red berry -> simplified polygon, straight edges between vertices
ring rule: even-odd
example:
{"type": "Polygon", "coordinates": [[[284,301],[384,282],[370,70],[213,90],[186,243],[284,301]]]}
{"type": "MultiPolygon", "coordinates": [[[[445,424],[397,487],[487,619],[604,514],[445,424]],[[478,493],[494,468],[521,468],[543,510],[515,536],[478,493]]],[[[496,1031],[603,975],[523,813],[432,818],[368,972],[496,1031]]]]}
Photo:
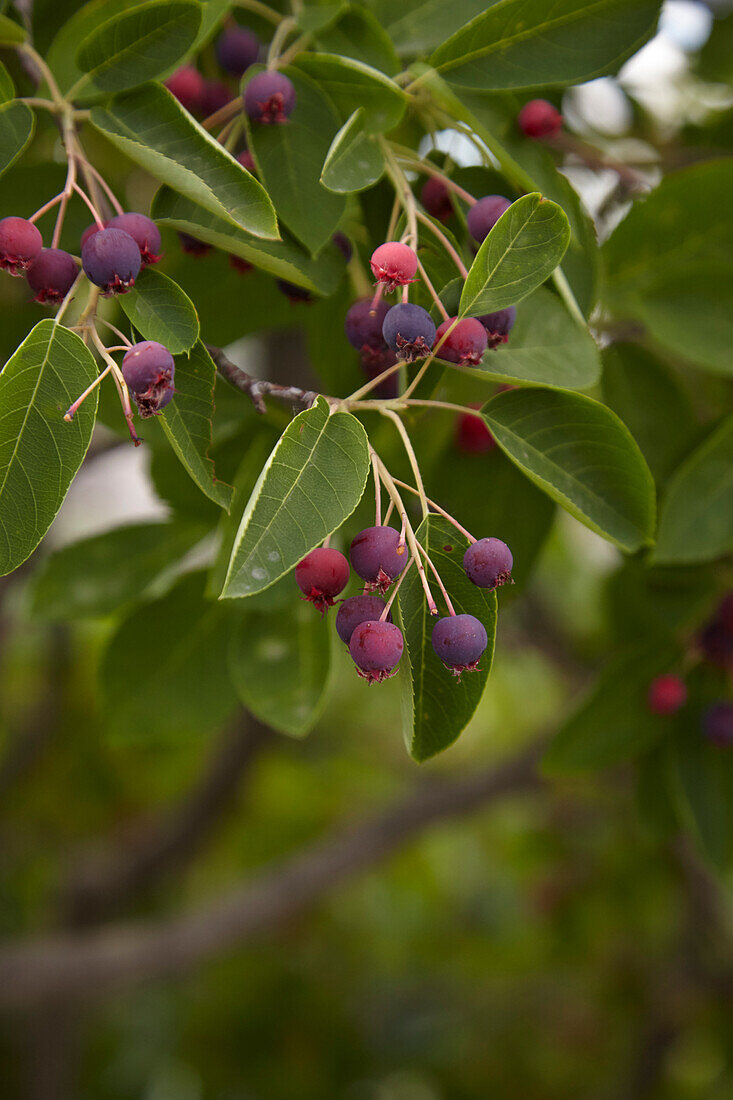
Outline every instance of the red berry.
{"type": "Polygon", "coordinates": [[[41,233],[34,224],[20,217],[10,216],[0,220],[0,268],[15,276],[21,276],[41,252],[43,245],[41,233]]]}
{"type": "Polygon", "coordinates": [[[192,113],[200,113],[205,83],[203,76],[192,66],[183,66],[171,75],[165,83],[168,89],[185,109],[192,113]]]}
{"type": "Polygon", "coordinates": [[[350,547],[350,555],[351,563],[356,573],[367,582],[367,586],[384,592],[405,567],[409,557],[406,545],[400,541],[400,536],[397,530],[388,526],[375,526],[362,531],[353,540],[350,547]]]}
{"type": "Polygon", "coordinates": [[[349,564],[344,555],[336,549],[322,547],[312,551],[295,567],[295,579],[306,600],[312,602],[322,614],[334,603],[334,598],[345,588],[349,578],[349,564]]]}
{"type": "Polygon", "coordinates": [[[451,671],[458,677],[465,671],[472,671],[478,669],[478,663],[488,644],[488,636],[483,624],[471,614],[458,614],[439,619],[434,625],[431,636],[431,643],[436,654],[451,671]]]}
{"type": "Polygon", "coordinates": [[[512,582],[511,572],[513,565],[513,557],[507,545],[497,538],[485,538],[472,543],[465,552],[463,564],[469,579],[478,587],[492,589],[512,582]]]}
{"type": "MultiPolygon", "coordinates": [[[[468,413],[464,413],[457,418],[455,442],[459,451],[469,454],[486,453],[496,448],[496,443],[483,418],[474,416],[468,413]]],[[[476,405],[471,407],[480,408],[476,405]]]]}
{"type": "MultiPolygon", "coordinates": [[[[440,346],[437,355],[442,360],[464,366],[474,366],[479,364],[487,347],[488,339],[486,330],[481,322],[475,318],[466,318],[458,322],[440,346]]],[[[457,319],[453,317],[446,320],[438,327],[434,347],[436,347],[444,335],[457,319]]]]}
{"type": "Polygon", "coordinates": [[[61,249],[43,249],[27,270],[26,275],[27,282],[34,292],[34,301],[44,304],[59,304],[64,299],[76,280],[79,270],[76,262],[70,254],[61,249]]]}
{"type": "MultiPolygon", "coordinates": [[[[137,244],[140,251],[142,267],[159,262],[161,249],[161,235],[155,223],[145,215],[133,212],[128,212],[113,217],[106,223],[105,228],[115,228],[123,230],[131,236],[137,244]]],[[[82,245],[86,243],[82,237],[82,245]]]]}
{"type": "Polygon", "coordinates": [[[671,674],[666,674],[657,677],[650,683],[647,695],[647,704],[650,711],[657,715],[670,715],[676,713],[685,703],[687,699],[687,689],[683,680],[678,676],[671,674]]]}
{"type": "Polygon", "coordinates": [[[403,652],[404,644],[402,634],[398,627],[388,621],[366,621],[358,625],[352,633],[349,644],[350,654],[356,665],[358,674],[370,683],[380,682],[392,676],[403,652]]]}
{"type": "Polygon", "coordinates": [[[467,228],[474,239],[480,243],[485,239],[498,220],[512,205],[510,201],[503,196],[497,195],[490,195],[479,199],[469,210],[467,216],[467,228]]]}
{"type": "Polygon", "coordinates": [[[394,291],[397,287],[409,284],[414,280],[417,270],[418,260],[415,251],[404,243],[392,241],[381,244],[373,253],[371,259],[371,268],[377,282],[385,283],[387,292],[394,291]]]}
{"type": "Polygon", "coordinates": [[[256,165],[253,157],[249,150],[244,150],[238,154],[236,158],[242,167],[252,174],[256,174],[257,172],[256,165]]]}
{"type": "Polygon", "coordinates": [[[517,120],[520,130],[527,136],[534,139],[539,139],[555,135],[563,126],[563,117],[549,101],[541,99],[536,99],[527,103],[520,111],[517,120]]]}
{"type": "Polygon", "coordinates": [[[244,94],[244,109],[250,119],[265,124],[286,123],[296,104],[296,93],[292,82],[281,73],[269,70],[257,74],[247,84],[244,94]]]}
{"type": "Polygon", "coordinates": [[[428,214],[441,221],[448,221],[454,212],[448,187],[441,179],[432,176],[422,187],[420,196],[422,204],[428,214]]]}

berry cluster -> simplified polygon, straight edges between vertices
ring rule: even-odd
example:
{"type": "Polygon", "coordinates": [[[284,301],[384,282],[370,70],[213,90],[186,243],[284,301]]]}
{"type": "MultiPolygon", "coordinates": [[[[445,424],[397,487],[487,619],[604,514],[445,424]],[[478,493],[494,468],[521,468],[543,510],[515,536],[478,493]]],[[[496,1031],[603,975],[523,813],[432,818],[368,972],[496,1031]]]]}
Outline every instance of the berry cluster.
{"type": "MultiPolygon", "coordinates": [[[[352,540],[349,553],[351,567],[364,583],[363,593],[341,600],[336,618],[336,628],[339,638],[347,645],[358,674],[370,683],[380,682],[394,675],[404,648],[404,640],[400,630],[392,621],[391,606],[399,587],[399,581],[387,602],[383,595],[414,564],[422,571],[419,553],[426,553],[419,546],[417,553],[411,552],[404,534],[383,523],[363,530],[352,540]]],[[[433,649],[448,670],[457,676],[476,669],[488,643],[487,633],[482,623],[471,614],[456,614],[441,583],[449,614],[436,620],[431,637],[433,649]]],[[[312,602],[323,615],[348,584],[350,573],[349,560],[340,552],[326,546],[311,551],[296,567],[295,577],[304,599],[312,602]]],[[[511,581],[512,557],[508,547],[495,537],[472,542],[464,554],[464,567],[470,580],[479,587],[492,590],[511,581]]],[[[438,614],[434,602],[430,612],[438,614]]]]}
{"type": "MultiPolygon", "coordinates": [[[[713,617],[705,624],[696,641],[695,649],[697,659],[702,658],[703,662],[726,674],[729,679],[733,672],[733,593],[728,593],[720,603],[713,617]]],[[[649,685],[646,703],[651,713],[660,716],[670,716],[679,712],[688,703],[688,689],[683,677],[670,673],[657,676],[649,685]]],[[[733,745],[733,703],[726,700],[719,700],[709,705],[702,715],[702,731],[712,744],[723,747],[733,745]]]]}

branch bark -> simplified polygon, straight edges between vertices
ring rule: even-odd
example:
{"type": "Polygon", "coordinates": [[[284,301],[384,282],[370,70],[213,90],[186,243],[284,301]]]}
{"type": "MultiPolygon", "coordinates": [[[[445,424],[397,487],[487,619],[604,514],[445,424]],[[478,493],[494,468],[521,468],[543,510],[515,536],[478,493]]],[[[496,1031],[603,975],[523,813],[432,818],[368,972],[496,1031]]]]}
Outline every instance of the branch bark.
{"type": "Polygon", "coordinates": [[[293,405],[308,408],[314,403],[318,395],[315,391],[307,390],[292,385],[288,386],[254,378],[229,360],[221,348],[207,343],[206,347],[219,372],[226,381],[251,398],[257,413],[266,413],[264,395],[272,395],[293,405]]]}
{"type": "Polygon", "coordinates": [[[536,765],[543,746],[540,742],[504,764],[453,779],[420,783],[410,795],[361,823],[335,829],[332,834],[265,871],[251,881],[219,899],[167,921],[122,923],[93,933],[44,937],[9,946],[0,953],[0,1009],[30,1009],[53,998],[93,1000],[114,990],[128,988],[149,979],[181,974],[200,962],[268,932],[307,909],[331,889],[383,859],[437,822],[471,813],[500,797],[539,790],[540,784],[536,765]]]}

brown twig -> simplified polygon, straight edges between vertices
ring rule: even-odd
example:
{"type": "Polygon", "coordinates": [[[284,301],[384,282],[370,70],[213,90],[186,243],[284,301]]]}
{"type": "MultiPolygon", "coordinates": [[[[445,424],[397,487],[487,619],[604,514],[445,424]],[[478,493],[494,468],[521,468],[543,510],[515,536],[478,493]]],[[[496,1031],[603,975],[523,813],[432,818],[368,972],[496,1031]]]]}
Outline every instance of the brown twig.
{"type": "Polygon", "coordinates": [[[286,386],[263,380],[255,379],[228,359],[221,348],[206,344],[207,349],[219,372],[226,381],[250,397],[257,412],[262,414],[266,412],[265,395],[271,395],[296,406],[300,405],[304,408],[311,407],[319,395],[314,391],[304,390],[296,386],[286,386]]]}

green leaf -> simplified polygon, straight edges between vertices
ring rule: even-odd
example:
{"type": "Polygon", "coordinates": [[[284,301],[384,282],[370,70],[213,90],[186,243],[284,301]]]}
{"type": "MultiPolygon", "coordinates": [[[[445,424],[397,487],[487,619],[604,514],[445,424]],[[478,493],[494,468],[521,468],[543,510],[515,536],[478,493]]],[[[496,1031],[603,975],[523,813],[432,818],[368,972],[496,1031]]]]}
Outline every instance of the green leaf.
{"type": "Polygon", "coordinates": [[[497,607],[496,594],[477,587],[469,581],[463,568],[463,556],[470,542],[442,517],[431,515],[419,526],[416,537],[431,558],[445,585],[457,614],[469,613],[480,620],[486,629],[489,642],[478,669],[456,678],[437,657],[431,643],[432,630],[439,618],[430,615],[417,571],[413,566],[401,585],[398,597],[405,643],[405,650],[400,666],[404,705],[405,737],[411,756],[421,762],[444,750],[455,741],[473,716],[482,696],[492,664],[496,629],[497,607]]]}
{"type": "Polygon", "coordinates": [[[528,387],[498,394],[483,407],[484,417],[498,444],[519,468],[552,498],[588,527],[631,553],[652,541],[654,528],[655,508],[654,484],[650,472],[638,447],[625,425],[605,406],[585,396],[565,391],[528,387]]]}
{"type": "Polygon", "coordinates": [[[539,88],[551,85],[580,83],[613,72],[648,40],[655,31],[661,4],[658,0],[557,0],[551,6],[542,0],[490,0],[484,12],[459,29],[433,53],[429,63],[454,84],[486,91],[539,88]]]}
{"type": "Polygon", "coordinates": [[[202,12],[200,5],[192,0],[152,0],[103,23],[80,43],[76,57],[77,64],[97,89],[108,92],[116,92],[145,82],[164,73],[185,55],[196,39],[201,24],[202,12]]]}
{"type": "Polygon", "coordinates": [[[161,342],[174,355],[187,351],[196,343],[199,335],[199,322],[195,307],[183,290],[171,279],[157,270],[149,268],[141,272],[133,288],[119,299],[120,305],[131,322],[144,339],[161,342]]]}
{"type": "Polygon", "coordinates": [[[650,683],[657,676],[674,671],[681,658],[681,647],[656,641],[631,647],[616,657],[603,672],[590,694],[557,732],[544,758],[544,770],[553,773],[573,772],[605,768],[639,756],[669,733],[670,717],[651,714],[647,704],[647,695],[650,683]]]}
{"type": "Polygon", "coordinates": [[[6,171],[20,156],[28,145],[33,135],[35,124],[34,114],[27,104],[14,100],[0,105],[0,175],[6,171]]]}
{"type": "Polygon", "coordinates": [[[320,396],[313,407],[299,414],[286,429],[267,461],[245,509],[236,538],[222,597],[230,598],[250,596],[269,587],[343,523],[356,507],[363,493],[369,469],[367,434],[352,414],[340,412],[332,415],[325,399],[320,396]]]}
{"type": "Polygon", "coordinates": [[[199,340],[188,357],[180,356],[176,359],[175,378],[175,397],[160,416],[160,422],[175,452],[189,475],[207,497],[226,510],[230,507],[233,492],[232,487],[216,479],[213,462],[209,456],[212,438],[213,398],[216,368],[204,345],[199,340]]]}
{"type": "Polygon", "coordinates": [[[606,402],[629,428],[640,447],[656,480],[663,482],[688,451],[697,431],[697,427],[690,399],[671,370],[644,348],[635,344],[614,343],[603,351],[603,394],[606,402]]]}
{"type": "Polygon", "coordinates": [[[332,54],[307,52],[298,56],[294,64],[318,83],[338,106],[345,118],[361,107],[365,110],[365,126],[368,132],[385,132],[393,129],[399,124],[405,111],[408,97],[401,87],[380,71],[352,58],[332,54]]]}
{"type": "Polygon", "coordinates": [[[331,624],[324,622],[311,605],[294,598],[292,604],[281,610],[273,612],[247,612],[234,622],[229,651],[229,668],[232,681],[242,703],[255,717],[277,731],[294,736],[306,735],[319,718],[325,704],[331,665],[331,624]]]}
{"type": "Polygon", "coordinates": [[[729,198],[733,190],[733,160],[710,161],[667,175],[645,200],[637,202],[601,249],[606,273],[606,293],[609,307],[619,315],[642,320],[659,346],[701,367],[728,376],[733,375],[733,360],[729,352],[733,341],[733,212],[729,198]]]}
{"type": "Polygon", "coordinates": [[[294,84],[297,98],[296,106],[288,123],[284,125],[264,125],[253,123],[245,116],[248,146],[256,161],[259,174],[276,208],[278,215],[294,235],[315,255],[330,239],[344,214],[345,200],[324,188],[320,181],[321,170],[332,140],[338,129],[339,121],[334,108],[315,82],[295,69],[287,68],[282,71],[294,84]]]}
{"type": "Polygon", "coordinates": [[[150,0],[89,0],[62,23],[49,48],[46,60],[61,91],[65,93],[84,76],[76,61],[77,52],[80,44],[92,35],[104,24],[117,18],[123,13],[147,4],[150,0]]]}
{"type": "Polygon", "coordinates": [[[485,10],[487,0],[451,0],[450,4],[443,0],[400,0],[399,5],[392,0],[375,0],[375,14],[400,53],[404,55],[426,54],[448,38],[457,28],[485,10]]]}
{"type": "Polygon", "coordinates": [[[15,88],[11,77],[4,64],[0,63],[0,103],[5,103],[11,101],[15,95],[15,88]]]}
{"type": "Polygon", "coordinates": [[[264,241],[233,227],[225,221],[168,188],[164,187],[155,196],[150,215],[158,222],[188,233],[229,253],[239,256],[267,272],[322,295],[329,295],[336,289],[344,274],[345,266],[343,256],[335,245],[326,246],[316,259],[311,258],[302,248],[287,238],[277,242],[264,241]]]}
{"type": "Polygon", "coordinates": [[[109,732],[119,742],[146,742],[164,740],[178,744],[182,737],[205,733],[220,726],[235,709],[237,701],[227,670],[228,610],[224,604],[203,599],[203,574],[194,574],[186,577],[164,597],[137,608],[121,624],[110,640],[102,659],[100,675],[109,732]]]}
{"type": "Polygon", "coordinates": [[[90,118],[91,123],[130,158],[157,178],[224,220],[259,237],[276,240],[278,236],[275,212],[264,188],[209,134],[182,108],[168,90],[157,84],[150,84],[112,99],[106,107],[94,106],[90,118]]]}
{"type": "Polygon", "coordinates": [[[45,534],[59,509],[88,449],[96,416],[97,390],[93,391],[70,423],[63,421],[64,413],[72,403],[97,377],[97,368],[92,355],[78,336],[47,318],[36,325],[5,365],[0,375],[0,576],[7,575],[29,557],[45,534]]]}
{"type": "Polygon", "coordinates": [[[354,59],[392,76],[400,71],[401,66],[390,37],[372,13],[365,8],[354,4],[349,6],[342,16],[316,37],[319,50],[335,55],[354,59]]]}
{"type": "Polygon", "coordinates": [[[297,14],[297,25],[302,33],[317,34],[323,31],[334,22],[345,8],[345,2],[328,3],[321,3],[315,7],[304,7],[297,14]]]}
{"type": "Polygon", "coordinates": [[[697,57],[696,68],[698,73],[704,80],[717,82],[725,84],[733,84],[733,12],[722,18],[716,18],[713,23],[710,36],[697,57]]]}
{"type": "Polygon", "coordinates": [[[116,613],[121,607],[145,598],[145,594],[164,571],[173,569],[179,561],[207,532],[204,526],[181,522],[138,524],[120,527],[68,545],[47,557],[33,577],[31,588],[31,610],[35,615],[47,620],[58,620],[102,617],[116,613]]]}
{"type": "Polygon", "coordinates": [[[557,204],[534,193],[519,198],[499,219],[480,247],[466,279],[460,302],[460,316],[477,315],[494,311],[519,302],[544,282],[561,261],[569,243],[570,231],[567,216],[557,204]]]}
{"type": "Polygon", "coordinates": [[[601,366],[599,351],[590,333],[573,319],[557,296],[541,287],[521,305],[507,345],[486,352],[478,369],[498,381],[534,382],[551,387],[584,390],[596,384],[600,376],[601,366]]]}
{"type": "Polygon", "coordinates": [[[654,557],[655,563],[688,563],[710,561],[733,551],[733,416],[728,416],[682,464],[669,481],[661,506],[658,536],[654,557]]]}
{"type": "Polygon", "coordinates": [[[385,170],[384,158],[380,148],[365,131],[365,114],[363,108],[359,108],[350,117],[333,139],[324,162],[320,182],[329,190],[339,193],[357,192],[373,186],[381,177],[385,170]]]}
{"type": "Polygon", "coordinates": [[[0,15],[0,46],[14,46],[24,42],[27,36],[24,29],[20,25],[4,15],[0,15]]]}
{"type": "Polygon", "coordinates": [[[696,836],[708,858],[718,867],[726,868],[733,854],[733,771],[725,756],[726,749],[713,745],[706,740],[697,721],[680,724],[671,745],[671,763],[672,781],[678,809],[684,822],[696,836]]]}

